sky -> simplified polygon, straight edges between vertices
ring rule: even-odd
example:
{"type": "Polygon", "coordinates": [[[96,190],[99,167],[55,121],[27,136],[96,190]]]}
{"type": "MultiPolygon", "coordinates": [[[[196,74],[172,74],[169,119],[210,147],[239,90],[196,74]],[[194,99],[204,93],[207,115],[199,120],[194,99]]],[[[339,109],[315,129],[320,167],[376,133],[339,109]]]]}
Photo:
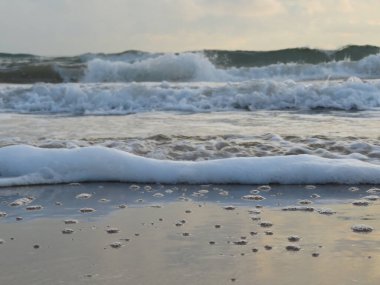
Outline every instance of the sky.
{"type": "Polygon", "coordinates": [[[148,51],[174,52],[206,49],[253,50],[270,50],[294,47],[305,47],[333,49],[350,44],[367,44],[380,45],[380,1],[376,0],[0,0],[0,52],[21,53],[30,53],[42,55],[73,55],[88,52],[119,52],[132,49],[148,51]]]}

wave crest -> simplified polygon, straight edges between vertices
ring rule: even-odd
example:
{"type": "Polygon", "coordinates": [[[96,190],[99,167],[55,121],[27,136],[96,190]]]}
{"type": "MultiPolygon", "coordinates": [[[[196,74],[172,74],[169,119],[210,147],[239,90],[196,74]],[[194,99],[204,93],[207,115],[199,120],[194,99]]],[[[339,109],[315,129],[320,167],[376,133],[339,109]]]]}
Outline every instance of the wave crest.
{"type": "Polygon", "coordinates": [[[151,58],[135,62],[116,61],[112,61],[101,59],[94,59],[88,62],[87,69],[83,81],[88,82],[130,82],[135,81],[139,82],[146,81],[150,82],[171,81],[181,82],[182,81],[222,81],[233,80],[232,76],[229,76],[222,70],[217,69],[205,56],[199,53],[184,53],[180,54],[166,54],[151,58]]]}

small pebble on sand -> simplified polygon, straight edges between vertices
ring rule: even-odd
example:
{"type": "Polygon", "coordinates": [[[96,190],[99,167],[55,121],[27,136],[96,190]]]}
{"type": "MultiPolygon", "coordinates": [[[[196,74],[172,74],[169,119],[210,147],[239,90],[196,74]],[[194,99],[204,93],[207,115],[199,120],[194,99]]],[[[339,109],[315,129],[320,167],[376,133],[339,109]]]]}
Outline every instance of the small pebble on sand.
{"type": "Polygon", "coordinates": [[[114,242],[110,244],[110,247],[113,248],[117,249],[118,248],[122,247],[123,244],[120,242],[114,242]]]}
{"type": "Polygon", "coordinates": [[[98,201],[98,202],[102,203],[106,203],[110,202],[110,200],[105,198],[103,198],[98,201]]]}
{"type": "Polygon", "coordinates": [[[124,209],[127,208],[127,205],[125,204],[121,204],[118,206],[120,209],[124,209]]]}
{"type": "Polygon", "coordinates": [[[266,199],[263,196],[259,195],[245,195],[241,197],[242,199],[247,200],[260,201],[266,199]]]}
{"type": "Polygon", "coordinates": [[[2,239],[0,239],[0,244],[4,244],[6,242],[2,239]]]}
{"type": "Polygon", "coordinates": [[[333,210],[329,208],[320,208],[322,209],[318,209],[317,211],[319,214],[326,215],[331,215],[336,214],[336,211],[333,210]]]}
{"type": "Polygon", "coordinates": [[[354,225],[351,227],[352,231],[360,233],[369,233],[373,231],[375,229],[372,227],[367,225],[361,224],[357,224],[359,225],[354,225]]]}
{"type": "Polygon", "coordinates": [[[33,246],[34,249],[39,249],[41,247],[37,244],[36,244],[34,245],[33,246]]]}
{"type": "Polygon", "coordinates": [[[227,210],[235,210],[235,208],[237,207],[233,206],[229,205],[231,206],[224,206],[224,209],[227,210]]]}
{"type": "Polygon", "coordinates": [[[44,208],[40,205],[30,205],[32,206],[28,206],[27,205],[26,210],[31,211],[43,210],[42,209],[44,208]]]}
{"type": "Polygon", "coordinates": [[[380,197],[377,195],[368,195],[370,196],[366,196],[361,199],[365,199],[371,201],[375,201],[380,199],[380,197]]]}
{"type": "Polygon", "coordinates": [[[82,213],[88,213],[95,212],[95,209],[91,208],[81,208],[80,211],[82,213]]]}
{"type": "Polygon", "coordinates": [[[246,240],[242,239],[243,240],[234,241],[233,243],[236,245],[247,245],[248,242],[246,240]]]}
{"type": "Polygon", "coordinates": [[[213,226],[218,229],[221,228],[221,225],[217,224],[213,226]]]}
{"type": "Polygon", "coordinates": [[[156,204],[154,204],[149,207],[154,208],[158,209],[163,207],[161,206],[163,205],[156,204]]]}
{"type": "Polygon", "coordinates": [[[16,217],[16,221],[20,221],[24,219],[21,217],[16,217]]]}
{"type": "Polygon", "coordinates": [[[312,201],[308,200],[302,200],[298,201],[299,204],[304,205],[308,205],[314,203],[312,201]]]}
{"type": "Polygon", "coordinates": [[[288,241],[293,242],[298,242],[301,238],[299,236],[295,235],[292,235],[288,237],[288,241]]]}
{"type": "Polygon", "coordinates": [[[298,211],[309,212],[313,212],[314,210],[314,208],[313,207],[305,206],[290,206],[282,208],[282,211],[298,211]]]}
{"type": "Polygon", "coordinates": [[[273,247],[269,245],[265,245],[264,248],[267,250],[271,250],[273,247]]]}
{"type": "Polygon", "coordinates": [[[357,206],[369,206],[370,203],[368,201],[364,200],[355,200],[357,201],[353,201],[352,204],[352,205],[357,206]]]}
{"type": "Polygon", "coordinates": [[[273,225],[273,223],[268,221],[263,221],[258,224],[262,227],[272,227],[273,225]]]}
{"type": "Polygon", "coordinates": [[[106,231],[108,234],[113,234],[118,233],[121,231],[117,228],[107,228],[106,231]]]}
{"type": "Polygon", "coordinates": [[[365,192],[372,194],[380,194],[380,188],[372,187],[374,188],[371,188],[365,192]]]}
{"type": "Polygon", "coordinates": [[[120,240],[122,241],[129,242],[131,240],[128,238],[121,238],[120,240]]]}
{"type": "Polygon", "coordinates": [[[299,245],[293,244],[289,245],[287,245],[286,248],[287,251],[299,251],[301,249],[299,245]]]}
{"type": "Polygon", "coordinates": [[[68,219],[63,221],[65,222],[63,223],[68,224],[77,224],[78,222],[78,220],[74,219],[68,219]]]}
{"type": "Polygon", "coordinates": [[[261,217],[258,215],[251,215],[250,217],[253,221],[257,221],[261,220],[261,217]]]}
{"type": "Polygon", "coordinates": [[[360,188],[356,187],[350,187],[347,189],[351,192],[356,192],[360,190],[360,188]]]}
{"type": "Polygon", "coordinates": [[[182,233],[182,236],[186,236],[186,237],[191,235],[189,234],[191,233],[184,232],[186,233],[182,233]]]}
{"type": "Polygon", "coordinates": [[[74,230],[69,228],[66,228],[62,230],[62,234],[70,234],[74,233],[74,230]]]}
{"type": "Polygon", "coordinates": [[[316,252],[315,252],[313,253],[312,254],[313,257],[318,257],[320,254],[316,252]]]}

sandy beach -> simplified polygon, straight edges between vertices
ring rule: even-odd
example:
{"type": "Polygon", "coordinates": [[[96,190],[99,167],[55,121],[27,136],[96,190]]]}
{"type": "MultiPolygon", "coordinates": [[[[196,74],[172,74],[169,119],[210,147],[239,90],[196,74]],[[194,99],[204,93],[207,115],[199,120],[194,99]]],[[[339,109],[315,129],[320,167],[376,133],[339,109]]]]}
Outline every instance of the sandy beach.
{"type": "Polygon", "coordinates": [[[380,218],[379,203],[375,186],[364,186],[356,187],[327,185],[323,186],[274,186],[270,187],[207,185],[199,186],[179,185],[175,186],[105,183],[5,188],[0,190],[2,219],[0,217],[0,284],[37,284],[282,284],[378,284],[380,274],[378,270],[380,257],[380,218]],[[370,232],[365,233],[352,231],[354,225],[367,225],[370,232]]]}
{"type": "Polygon", "coordinates": [[[0,44],[0,285],[317,285],[380,285],[380,39],[379,1],[361,0],[321,1],[283,1],[279,0],[231,1],[192,0],[102,1],[0,0],[0,44]]]}

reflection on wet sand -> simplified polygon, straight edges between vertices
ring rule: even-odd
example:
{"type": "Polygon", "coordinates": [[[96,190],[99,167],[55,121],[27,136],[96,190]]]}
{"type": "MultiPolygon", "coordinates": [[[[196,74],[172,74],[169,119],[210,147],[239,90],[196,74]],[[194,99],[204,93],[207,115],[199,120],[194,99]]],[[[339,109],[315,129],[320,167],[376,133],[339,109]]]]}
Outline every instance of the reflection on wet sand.
{"type": "Polygon", "coordinates": [[[380,260],[380,200],[370,200],[369,206],[356,206],[351,203],[368,195],[367,190],[374,186],[361,186],[359,191],[350,191],[347,186],[274,186],[270,187],[205,185],[201,186],[177,186],[110,184],[85,184],[4,189],[0,191],[0,211],[6,213],[0,220],[0,284],[179,284],[378,284],[380,260]],[[375,229],[369,233],[357,233],[350,228],[354,225],[367,225],[375,229]],[[23,197],[33,197],[33,201],[27,205],[11,206],[12,202],[23,197]],[[252,190],[266,199],[260,200],[241,199],[250,194],[252,190]],[[314,211],[283,211],[284,208],[309,207],[314,211]],[[41,209],[27,211],[26,206],[41,205],[41,209]],[[95,212],[81,213],[82,208],[94,208],[95,212]],[[330,212],[319,210],[330,208],[330,212]],[[22,216],[24,220],[15,220],[22,216]]]}

